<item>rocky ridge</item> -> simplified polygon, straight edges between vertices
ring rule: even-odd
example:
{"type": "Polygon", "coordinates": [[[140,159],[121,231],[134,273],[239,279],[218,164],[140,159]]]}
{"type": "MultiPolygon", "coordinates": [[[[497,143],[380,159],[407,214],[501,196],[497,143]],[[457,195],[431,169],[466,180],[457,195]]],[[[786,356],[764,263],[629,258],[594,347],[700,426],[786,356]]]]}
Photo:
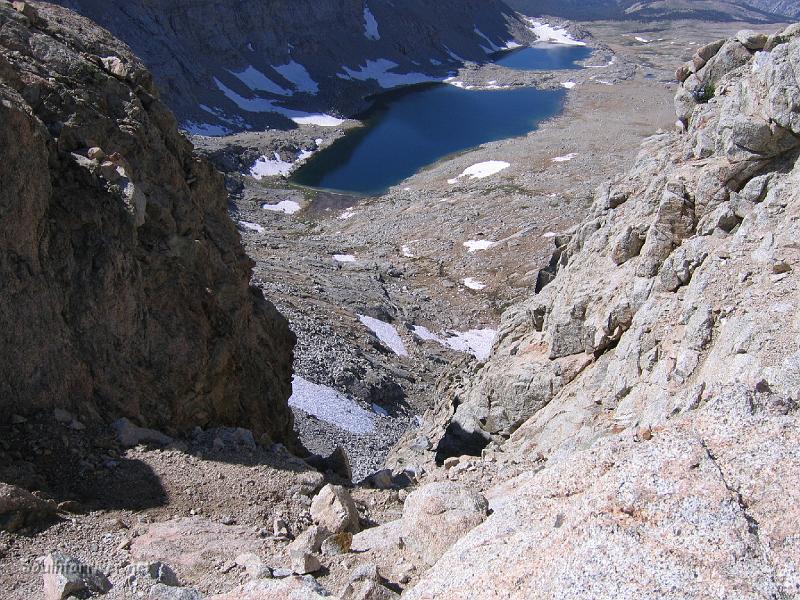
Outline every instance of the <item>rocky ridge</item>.
{"type": "Polygon", "coordinates": [[[3,181],[0,196],[3,287],[0,293],[0,338],[6,351],[0,373],[0,407],[6,420],[61,408],[71,412],[80,426],[127,417],[144,425],[178,433],[209,424],[244,425],[271,440],[293,443],[292,418],[286,402],[289,395],[294,339],[285,319],[248,283],[253,263],[243,251],[239,235],[229,218],[222,177],[204,160],[194,155],[191,144],[178,133],[173,116],[160,99],[148,71],[127,47],[89,21],[63,8],[44,3],[4,2],[0,4],[0,128],[3,181]]]}
{"type": "Polygon", "coordinates": [[[493,514],[452,548],[406,597],[468,597],[480,589],[483,597],[608,597],[743,598],[796,597],[800,592],[800,556],[793,524],[797,506],[798,374],[797,223],[800,216],[797,187],[799,147],[797,65],[800,60],[800,27],[792,26],[770,37],[744,32],[704,47],[676,74],[682,83],[675,100],[682,132],[660,134],[644,142],[635,168],[598,189],[589,219],[557,241],[553,279],[539,293],[505,313],[491,359],[473,373],[455,374],[438,412],[429,413],[427,434],[442,460],[468,451],[508,463],[529,462],[523,475],[487,492],[493,514]]]}

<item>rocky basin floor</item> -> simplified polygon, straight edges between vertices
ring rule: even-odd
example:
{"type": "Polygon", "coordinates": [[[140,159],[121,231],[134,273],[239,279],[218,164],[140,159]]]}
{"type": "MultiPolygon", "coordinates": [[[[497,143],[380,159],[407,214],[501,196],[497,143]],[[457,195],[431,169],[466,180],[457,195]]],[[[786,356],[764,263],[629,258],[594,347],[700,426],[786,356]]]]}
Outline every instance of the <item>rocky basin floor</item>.
{"type": "Polygon", "coordinates": [[[248,175],[259,157],[278,157],[288,165],[302,152],[324,147],[358,124],[351,121],[341,128],[302,127],[290,132],[245,133],[228,138],[195,138],[196,145],[224,172],[232,196],[231,215],[238,223],[248,254],[256,261],[254,280],[289,319],[298,338],[296,369],[301,377],[344,393],[370,412],[375,404],[389,412],[388,418],[375,415],[378,426],[372,434],[355,434],[295,408],[299,431],[306,446],[324,454],[341,445],[349,451],[357,479],[380,467],[395,441],[430,404],[439,377],[453,362],[475,360],[475,352],[455,352],[441,341],[466,332],[481,332],[477,361],[486,355],[502,311],[536,286],[540,270],[546,267],[560,234],[567,232],[586,215],[595,188],[610,174],[632,164],[643,137],[674,127],[675,68],[708,39],[733,34],[738,24],[624,24],[608,22],[583,26],[595,51],[580,70],[538,73],[517,71],[492,65],[468,65],[456,75],[458,81],[479,87],[495,80],[505,85],[561,86],[570,81],[564,111],[527,136],[490,143],[437,162],[379,197],[358,197],[293,187],[281,175],[256,179],[248,175]],[[389,323],[402,341],[407,355],[399,356],[358,320],[361,314],[389,323]],[[481,179],[457,178],[469,166],[498,159],[511,165],[498,174],[481,179]]]}

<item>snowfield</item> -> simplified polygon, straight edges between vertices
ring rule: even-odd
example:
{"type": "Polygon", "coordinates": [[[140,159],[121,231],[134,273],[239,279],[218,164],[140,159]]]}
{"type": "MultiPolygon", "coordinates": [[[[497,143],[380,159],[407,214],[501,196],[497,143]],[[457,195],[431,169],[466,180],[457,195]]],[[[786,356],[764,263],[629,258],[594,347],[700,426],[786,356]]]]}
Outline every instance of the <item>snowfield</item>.
{"type": "Polygon", "coordinates": [[[539,38],[539,42],[546,43],[558,44],[576,46],[586,46],[584,42],[576,40],[563,28],[554,27],[546,23],[537,21],[533,18],[527,17],[528,27],[539,38]]]}
{"type": "Polygon", "coordinates": [[[317,82],[313,80],[307,70],[303,65],[292,60],[284,65],[272,65],[272,68],[288,81],[292,83],[297,92],[315,95],[319,93],[319,86],[317,82]]]}
{"type": "Polygon", "coordinates": [[[301,410],[351,433],[361,435],[370,433],[375,429],[373,413],[362,408],[352,399],[331,388],[313,383],[295,374],[292,381],[292,394],[288,402],[290,406],[301,410]]]}
{"type": "Polygon", "coordinates": [[[478,291],[482,290],[486,288],[486,284],[483,283],[471,277],[468,277],[462,280],[464,286],[470,289],[478,291]]]}
{"type": "Polygon", "coordinates": [[[258,180],[271,176],[281,176],[285,177],[290,174],[294,164],[290,162],[283,161],[278,153],[274,152],[274,158],[268,158],[264,155],[254,163],[250,170],[250,175],[254,178],[258,180]]]}
{"type": "Polygon", "coordinates": [[[215,85],[225,96],[242,110],[249,112],[258,113],[274,112],[290,119],[297,124],[306,125],[315,125],[327,127],[337,127],[346,121],[328,114],[316,113],[309,113],[291,109],[277,105],[275,100],[256,97],[252,98],[245,98],[226,86],[219,79],[214,78],[215,85]]]}
{"type": "Polygon", "coordinates": [[[238,223],[239,228],[246,231],[251,231],[257,233],[262,233],[266,230],[260,225],[255,223],[239,220],[238,223]]]}
{"type": "Polygon", "coordinates": [[[578,156],[578,154],[576,153],[572,153],[565,155],[552,158],[552,162],[560,163],[561,162],[567,162],[572,160],[578,156]]]}
{"type": "Polygon", "coordinates": [[[469,253],[472,253],[489,249],[497,243],[492,241],[486,240],[468,240],[462,244],[467,248],[469,253]]]}
{"type": "Polygon", "coordinates": [[[455,178],[447,180],[449,184],[456,184],[461,177],[469,177],[472,179],[482,179],[496,174],[506,169],[511,166],[510,163],[502,161],[488,161],[473,165],[464,170],[460,175],[455,178]]]}
{"type": "Polygon", "coordinates": [[[400,65],[390,60],[381,58],[375,60],[369,59],[356,70],[343,66],[344,73],[338,73],[337,77],[344,79],[354,79],[360,81],[375,80],[383,89],[389,89],[400,86],[442,81],[440,79],[420,73],[394,73],[390,71],[400,65]]]}
{"type": "Polygon", "coordinates": [[[287,96],[292,96],[293,92],[280,86],[250,64],[247,68],[240,72],[228,71],[237,78],[252,91],[261,91],[278,95],[287,96]]]}
{"type": "Polygon", "coordinates": [[[370,330],[371,330],[382,343],[399,356],[408,356],[408,353],[402,340],[393,325],[365,315],[358,315],[359,320],[370,330]]]}
{"type": "Polygon", "coordinates": [[[275,212],[281,212],[285,214],[293,214],[301,210],[300,204],[294,201],[285,200],[273,205],[267,204],[263,204],[261,208],[264,210],[275,212]]]}
{"type": "Polygon", "coordinates": [[[380,40],[380,37],[378,23],[374,16],[367,5],[365,5],[363,14],[365,27],[364,34],[366,38],[375,41],[380,40]]]}
{"type": "Polygon", "coordinates": [[[424,326],[414,326],[413,330],[415,335],[421,339],[429,341],[434,341],[457,352],[462,352],[471,354],[480,360],[486,360],[490,355],[492,347],[498,331],[489,328],[481,329],[474,329],[463,332],[454,331],[439,335],[433,333],[424,326]]]}

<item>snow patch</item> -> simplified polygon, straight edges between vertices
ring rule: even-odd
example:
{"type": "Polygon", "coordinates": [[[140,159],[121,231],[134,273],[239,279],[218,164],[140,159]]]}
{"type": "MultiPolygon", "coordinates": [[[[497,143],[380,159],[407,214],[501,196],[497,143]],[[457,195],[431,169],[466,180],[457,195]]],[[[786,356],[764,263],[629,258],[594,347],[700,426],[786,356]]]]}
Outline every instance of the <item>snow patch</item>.
{"type": "Polygon", "coordinates": [[[295,374],[292,381],[292,394],[288,402],[290,406],[301,410],[351,433],[360,435],[369,433],[374,430],[374,418],[372,413],[362,408],[352,399],[338,392],[332,388],[313,383],[295,374]]]}
{"type": "Polygon", "coordinates": [[[464,285],[464,286],[470,289],[478,291],[483,290],[487,285],[477,280],[473,278],[469,277],[462,280],[464,285]]]}
{"type": "Polygon", "coordinates": [[[278,176],[287,177],[291,172],[293,167],[293,163],[282,160],[279,154],[275,151],[274,158],[270,158],[263,156],[254,163],[250,170],[250,175],[257,180],[261,180],[265,177],[272,176],[278,176]]]}
{"type": "Polygon", "coordinates": [[[474,329],[463,332],[454,331],[439,335],[432,332],[424,326],[413,326],[414,335],[423,340],[436,342],[457,352],[469,353],[482,361],[488,359],[492,347],[497,335],[497,331],[492,329],[474,329]]]}
{"type": "Polygon", "coordinates": [[[552,162],[560,163],[561,162],[567,162],[572,160],[578,156],[578,154],[576,153],[572,153],[565,155],[552,158],[552,162]]]}
{"type": "Polygon", "coordinates": [[[355,211],[351,208],[348,208],[337,217],[337,218],[341,220],[345,220],[349,219],[355,215],[355,211]]]}
{"type": "Polygon", "coordinates": [[[346,263],[356,263],[356,257],[350,254],[333,254],[333,260],[337,262],[346,263]]]}
{"type": "Polygon", "coordinates": [[[492,241],[486,240],[469,240],[465,242],[464,241],[463,246],[467,247],[469,253],[472,253],[489,249],[497,243],[492,241]]]}
{"type": "Polygon", "coordinates": [[[365,30],[364,31],[365,38],[375,41],[380,40],[379,27],[376,19],[366,4],[363,13],[365,30]]]}
{"type": "Polygon", "coordinates": [[[645,38],[637,36],[634,39],[639,42],[642,43],[646,44],[651,42],[652,41],[645,38]]]}
{"type": "Polygon", "coordinates": [[[319,91],[319,86],[317,82],[313,80],[305,67],[301,64],[292,60],[284,65],[272,65],[272,68],[288,81],[292,83],[295,88],[298,92],[316,95],[319,91]]]}
{"type": "Polygon", "coordinates": [[[488,49],[482,46],[481,46],[486,53],[489,54],[495,53],[500,51],[504,48],[497,46],[493,41],[484,34],[475,26],[474,33],[475,33],[486,41],[489,45],[488,49]]]}
{"type": "Polygon", "coordinates": [[[457,183],[458,179],[465,177],[469,177],[472,179],[482,179],[496,174],[511,166],[510,163],[502,161],[488,161],[473,165],[464,170],[459,176],[453,179],[449,179],[448,183],[453,184],[457,183]]]}
{"type": "Polygon", "coordinates": [[[401,248],[401,252],[403,257],[410,258],[415,258],[415,256],[408,245],[403,245],[401,248]]]}
{"type": "Polygon", "coordinates": [[[400,65],[388,59],[381,58],[375,60],[367,59],[364,65],[359,65],[359,69],[355,70],[345,66],[342,67],[345,73],[338,73],[337,76],[343,79],[354,79],[360,81],[375,80],[379,86],[385,89],[428,82],[437,82],[441,79],[420,73],[394,73],[390,71],[400,65]]]}
{"type": "Polygon", "coordinates": [[[334,127],[343,124],[344,120],[327,114],[311,113],[295,110],[276,105],[275,100],[260,98],[245,98],[226,86],[216,78],[214,78],[215,85],[224,95],[242,110],[255,113],[275,112],[289,118],[295,123],[303,125],[316,125],[328,127],[334,127]]]}
{"type": "Polygon", "coordinates": [[[250,231],[258,233],[262,233],[266,230],[260,225],[255,223],[239,220],[238,223],[239,228],[243,230],[250,231]]]}
{"type": "Polygon", "coordinates": [[[240,72],[228,71],[233,75],[252,91],[260,91],[285,96],[292,96],[293,92],[278,85],[261,72],[251,65],[240,72]]]}
{"type": "Polygon", "coordinates": [[[537,21],[533,18],[525,17],[528,23],[528,27],[538,38],[538,42],[576,46],[585,46],[585,43],[574,39],[565,29],[552,26],[546,23],[537,21]]]}
{"type": "Polygon", "coordinates": [[[576,86],[576,82],[570,81],[566,81],[561,83],[562,86],[567,89],[571,89],[575,87],[576,86]]]}
{"type": "Polygon", "coordinates": [[[394,326],[390,324],[368,316],[357,315],[362,324],[372,331],[382,343],[399,356],[407,356],[408,353],[403,342],[394,326]]]}
{"type": "Polygon", "coordinates": [[[378,415],[382,417],[386,417],[390,416],[389,412],[385,409],[379,405],[375,403],[372,403],[371,406],[372,411],[378,415]]]}
{"type": "Polygon", "coordinates": [[[293,214],[301,210],[300,204],[294,201],[288,200],[283,200],[274,205],[266,204],[262,204],[261,209],[273,212],[281,212],[285,214],[293,214]]]}

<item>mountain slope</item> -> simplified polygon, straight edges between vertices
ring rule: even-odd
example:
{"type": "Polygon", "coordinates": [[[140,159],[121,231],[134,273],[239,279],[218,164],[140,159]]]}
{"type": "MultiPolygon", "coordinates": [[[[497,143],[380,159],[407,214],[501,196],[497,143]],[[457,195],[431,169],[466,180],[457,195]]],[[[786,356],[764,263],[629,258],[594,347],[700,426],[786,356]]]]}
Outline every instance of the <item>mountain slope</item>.
{"type": "Polygon", "coordinates": [[[59,0],[61,4],[91,18],[131,46],[153,72],[160,88],[181,122],[195,132],[218,133],[270,126],[293,127],[291,117],[303,117],[292,108],[316,114],[332,112],[349,116],[366,106],[364,97],[388,87],[442,77],[463,59],[480,60],[509,40],[515,27],[525,35],[510,9],[499,0],[447,0],[433,3],[414,0],[396,3],[385,0],[270,0],[245,0],[227,8],[214,1],[168,0],[156,3],[145,0],[59,0]]]}
{"type": "Polygon", "coordinates": [[[292,417],[288,407],[294,338],[285,319],[249,283],[252,264],[227,213],[227,197],[221,177],[177,131],[174,117],[159,99],[149,74],[128,48],[88,20],[48,3],[18,3],[24,14],[0,2],[0,215],[0,278],[0,346],[6,350],[0,368],[0,410],[5,418],[58,408],[70,410],[87,423],[126,416],[148,426],[180,431],[211,424],[242,425],[292,443],[292,417]]]}
{"type": "Polygon", "coordinates": [[[755,23],[780,22],[800,16],[800,8],[796,3],[783,0],[588,0],[508,0],[509,5],[525,14],[538,15],[551,15],[565,18],[590,20],[625,19],[657,20],[662,19],[699,19],[721,21],[741,21],[755,23]]]}

